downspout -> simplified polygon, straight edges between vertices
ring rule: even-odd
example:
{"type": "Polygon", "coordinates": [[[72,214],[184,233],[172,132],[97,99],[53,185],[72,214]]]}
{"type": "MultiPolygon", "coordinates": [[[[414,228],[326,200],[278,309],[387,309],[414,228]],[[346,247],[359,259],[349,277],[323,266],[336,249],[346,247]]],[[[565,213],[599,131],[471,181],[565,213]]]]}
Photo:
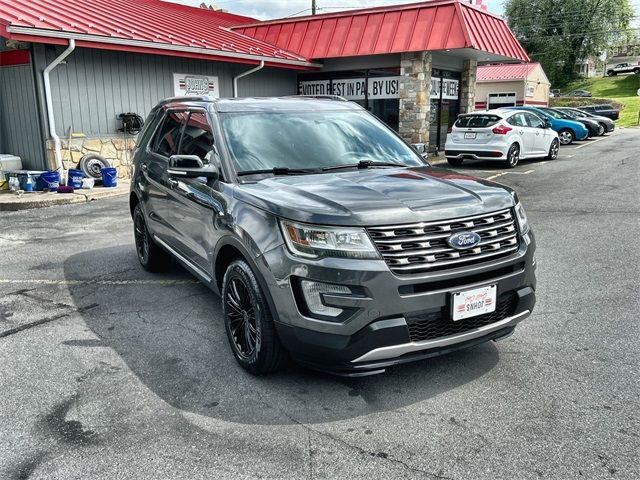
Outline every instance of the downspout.
{"type": "Polygon", "coordinates": [[[261,60],[259,65],[256,67],[242,73],[238,75],[233,78],[233,97],[236,98],[238,97],[238,80],[243,77],[250,75],[264,68],[265,63],[264,60],[261,60]]]}
{"type": "Polygon", "coordinates": [[[75,50],[75,40],[70,38],[68,47],[51,63],[44,69],[43,75],[47,114],[50,135],[54,142],[56,166],[56,170],[60,172],[64,169],[63,168],[60,139],[56,132],[51,89],[50,80],[50,72],[52,71],[75,50]]]}

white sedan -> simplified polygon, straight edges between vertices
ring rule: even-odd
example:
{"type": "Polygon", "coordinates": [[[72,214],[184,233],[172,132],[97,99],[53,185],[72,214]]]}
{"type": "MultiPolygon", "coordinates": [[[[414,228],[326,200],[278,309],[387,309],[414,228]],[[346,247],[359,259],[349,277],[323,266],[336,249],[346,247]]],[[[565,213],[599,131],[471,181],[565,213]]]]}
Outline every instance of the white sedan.
{"type": "Polygon", "coordinates": [[[508,167],[512,168],[516,166],[520,159],[543,158],[553,160],[557,158],[560,144],[557,133],[543,120],[532,112],[515,110],[489,110],[460,115],[449,132],[445,146],[445,155],[449,163],[454,166],[460,166],[465,159],[484,160],[495,160],[505,162],[508,167]]]}

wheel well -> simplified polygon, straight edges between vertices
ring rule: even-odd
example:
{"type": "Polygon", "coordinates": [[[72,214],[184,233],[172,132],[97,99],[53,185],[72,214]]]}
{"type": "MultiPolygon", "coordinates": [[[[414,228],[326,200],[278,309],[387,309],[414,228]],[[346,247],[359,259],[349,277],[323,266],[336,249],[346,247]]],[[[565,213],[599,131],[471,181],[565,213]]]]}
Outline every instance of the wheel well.
{"type": "Polygon", "coordinates": [[[136,207],[139,203],[140,201],[137,195],[138,194],[136,194],[132,192],[130,195],[129,204],[130,208],[130,212],[132,216],[136,207]]]}
{"type": "Polygon", "coordinates": [[[239,258],[245,259],[242,253],[239,249],[232,245],[226,245],[221,248],[216,257],[214,273],[216,283],[220,292],[222,289],[222,283],[224,275],[230,263],[239,258]]]}

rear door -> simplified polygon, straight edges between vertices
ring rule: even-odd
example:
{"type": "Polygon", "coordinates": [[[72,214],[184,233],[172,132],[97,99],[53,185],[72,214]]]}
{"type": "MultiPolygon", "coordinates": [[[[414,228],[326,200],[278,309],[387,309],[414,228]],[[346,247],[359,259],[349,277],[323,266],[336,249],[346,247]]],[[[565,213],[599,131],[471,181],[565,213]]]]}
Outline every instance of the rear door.
{"type": "Polygon", "coordinates": [[[450,136],[453,143],[467,145],[480,145],[489,143],[494,137],[492,130],[502,118],[493,114],[469,114],[462,115],[455,121],[454,128],[450,136]]]}
{"type": "Polygon", "coordinates": [[[176,108],[167,108],[164,113],[164,117],[159,126],[153,139],[150,143],[146,155],[146,160],[139,165],[148,184],[147,214],[150,220],[152,229],[161,239],[166,240],[172,236],[172,227],[167,217],[169,213],[168,196],[170,190],[169,179],[166,173],[170,156],[176,154],[181,133],[186,116],[186,109],[176,108]]]}

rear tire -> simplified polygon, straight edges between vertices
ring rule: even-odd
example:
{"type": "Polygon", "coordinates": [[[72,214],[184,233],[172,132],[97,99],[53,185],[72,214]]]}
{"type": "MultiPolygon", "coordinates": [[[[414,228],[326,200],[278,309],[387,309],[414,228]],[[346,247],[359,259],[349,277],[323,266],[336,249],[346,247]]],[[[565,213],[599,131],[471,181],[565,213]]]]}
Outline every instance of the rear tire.
{"type": "Polygon", "coordinates": [[[457,167],[462,165],[463,163],[463,159],[461,158],[447,158],[447,163],[448,161],[449,165],[457,167]]]}
{"type": "Polygon", "coordinates": [[[513,168],[518,165],[520,152],[520,148],[518,144],[514,143],[509,148],[507,153],[507,157],[506,164],[508,168],[513,168]]]}
{"type": "Polygon", "coordinates": [[[151,272],[155,272],[162,271],[171,260],[168,254],[154,242],[147,228],[145,216],[141,204],[135,206],[133,217],[134,225],[134,235],[136,250],[139,262],[144,269],[151,272]]]}
{"type": "Polygon", "coordinates": [[[573,132],[569,129],[563,129],[558,132],[559,139],[561,144],[564,145],[568,145],[572,143],[573,143],[575,137],[573,132]]]}
{"type": "Polygon", "coordinates": [[[551,144],[550,147],[548,154],[545,158],[547,160],[554,160],[558,157],[559,149],[559,141],[558,139],[554,139],[551,144]]]}
{"type": "Polygon", "coordinates": [[[223,279],[222,292],[222,303],[226,333],[234,356],[241,367],[253,374],[263,374],[276,371],[283,367],[287,358],[286,352],[282,346],[278,337],[271,312],[265,297],[255,275],[244,259],[237,259],[231,263],[227,269],[223,279]]]}

